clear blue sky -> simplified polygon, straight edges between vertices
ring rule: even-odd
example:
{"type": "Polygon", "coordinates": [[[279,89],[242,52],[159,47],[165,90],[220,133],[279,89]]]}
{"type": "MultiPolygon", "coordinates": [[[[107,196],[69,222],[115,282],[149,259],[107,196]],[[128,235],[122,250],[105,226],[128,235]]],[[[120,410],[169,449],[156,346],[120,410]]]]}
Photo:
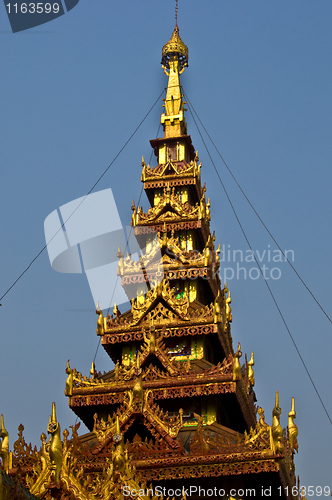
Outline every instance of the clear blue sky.
{"type": "MultiPolygon", "coordinates": [[[[180,0],[179,11],[180,35],[189,48],[189,66],[180,80],[193,105],[239,182],[283,249],[294,251],[294,265],[331,316],[331,277],[332,92],[331,0],[220,0],[216,1],[180,0]]],[[[132,133],[168,82],[160,65],[162,45],[170,38],[174,25],[174,0],[114,2],[110,0],[81,0],[75,9],[54,21],[22,33],[12,34],[4,5],[0,5],[1,74],[0,297],[44,245],[43,223],[48,214],[63,204],[86,194],[132,133]]],[[[24,423],[26,440],[40,446],[39,435],[46,430],[51,404],[55,400],[62,430],[76,421],[64,396],[66,359],[82,373],[88,374],[97,345],[94,305],[85,275],[63,275],[51,269],[46,251],[2,301],[0,312],[0,405],[13,447],[19,423],[24,423]]],[[[331,427],[262,280],[252,280],[241,277],[230,281],[233,317],[232,334],[235,347],[240,340],[243,352],[254,352],[257,403],[265,409],[266,420],[271,423],[275,392],[279,389],[282,427],[287,425],[292,395],[296,398],[299,450],[295,468],[304,486],[331,486],[331,427]]],[[[281,279],[268,281],[327,408],[332,416],[331,384],[331,325],[285,263],[268,263],[268,251],[276,248],[256,219],[210,144],[209,147],[253,248],[265,254],[263,265],[280,268],[281,279]]],[[[141,188],[141,156],[150,157],[149,139],[156,137],[162,106],[161,100],[96,189],[113,188],[123,224],[130,224],[132,197],[137,202],[141,188]]],[[[216,230],[217,242],[234,251],[248,249],[188,111],[188,128],[203,165],[202,178],[207,184],[207,196],[211,198],[212,230],[216,230]]],[[[113,366],[101,348],[96,359],[97,370],[110,370],[113,366]]],[[[255,265],[246,263],[247,272],[255,265]]],[[[225,263],[226,268],[237,264],[225,263]]]]}

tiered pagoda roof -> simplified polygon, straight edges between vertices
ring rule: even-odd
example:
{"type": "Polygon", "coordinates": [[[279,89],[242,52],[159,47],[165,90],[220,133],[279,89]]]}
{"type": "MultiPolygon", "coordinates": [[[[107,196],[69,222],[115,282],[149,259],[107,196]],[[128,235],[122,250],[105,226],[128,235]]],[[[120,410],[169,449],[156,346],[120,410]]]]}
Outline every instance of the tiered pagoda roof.
{"type": "Polygon", "coordinates": [[[232,315],[230,294],[226,283],[222,289],[219,277],[220,247],[215,247],[215,233],[211,234],[210,200],[206,198],[206,187],[201,185],[201,164],[188,134],[184,114],[185,109],[179,76],[188,64],[188,49],[182,41],[177,25],[170,40],[163,48],[162,63],[169,80],[161,121],[165,137],[150,141],[158,162],[157,167],[151,167],[142,160],[142,183],[151,206],[146,213],[132,201],[132,229],[142,252],[138,261],[118,250],[118,275],[131,303],[130,309],[122,315],[116,305],[112,315],[105,315],[98,307],[97,333],[104,348],[116,366],[105,374],[97,373],[93,362],[89,376],[83,375],[68,363],[65,394],[69,399],[69,406],[91,432],[78,436],[79,424],[72,426],[72,437],[66,429],[61,436],[54,403],[47,430],[51,437],[47,443],[45,434],[41,435],[42,447],[38,450],[25,443],[21,428],[12,454],[6,446],[4,425],[2,431],[2,464],[8,475],[16,478],[38,498],[51,499],[93,500],[167,498],[209,498],[212,490],[214,498],[244,499],[251,488],[260,499],[269,488],[272,497],[285,498],[288,486],[288,498],[297,499],[294,456],[298,446],[293,398],[287,430],[281,428],[278,392],[272,414],[272,425],[266,423],[264,410],[256,405],[253,352],[242,359],[241,344],[234,350],[231,332],[232,315]],[[198,488],[207,493],[198,494],[198,488]]]}

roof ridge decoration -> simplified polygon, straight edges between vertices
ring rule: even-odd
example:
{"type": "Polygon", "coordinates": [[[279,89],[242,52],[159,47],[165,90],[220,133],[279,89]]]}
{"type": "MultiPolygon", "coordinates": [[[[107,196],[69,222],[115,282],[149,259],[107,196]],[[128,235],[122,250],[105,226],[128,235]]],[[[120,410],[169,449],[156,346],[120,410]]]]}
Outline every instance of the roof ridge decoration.
{"type": "Polygon", "coordinates": [[[106,421],[102,418],[99,419],[97,414],[94,415],[94,422],[93,431],[98,439],[98,443],[92,450],[92,454],[97,454],[102,450],[109,445],[116,434],[117,420],[123,432],[129,429],[134,421],[138,417],[143,417],[144,424],[154,437],[164,439],[172,449],[176,449],[181,446],[176,440],[179,432],[183,425],[182,417],[183,413],[182,409],[179,410],[179,414],[169,417],[168,412],[164,412],[153,400],[153,394],[150,389],[144,390],[143,389],[140,373],[136,376],[136,382],[133,388],[125,393],[125,402],[114,412],[112,417],[109,415],[106,421]]]}
{"type": "Polygon", "coordinates": [[[150,311],[157,301],[163,300],[180,319],[185,320],[190,320],[187,314],[189,305],[189,297],[185,295],[184,297],[176,298],[175,293],[170,287],[169,281],[164,278],[161,282],[157,283],[154,288],[147,292],[145,301],[141,304],[138,299],[133,299],[132,304],[133,323],[139,323],[146,314],[150,311]]]}
{"type": "MultiPolygon", "coordinates": [[[[116,500],[117,495],[124,484],[139,485],[145,484],[143,478],[150,480],[155,478],[152,469],[146,469],[146,459],[150,465],[156,459],[161,467],[164,461],[167,467],[166,476],[158,479],[170,479],[179,465],[185,466],[193,477],[214,476],[224,473],[240,474],[248,472],[251,463],[254,467],[251,472],[257,473],[269,470],[277,471],[282,469],[284,473],[294,476],[294,434],[298,430],[293,421],[295,417],[295,407],[293,398],[290,414],[291,421],[287,434],[283,433],[280,439],[275,433],[275,417],[281,414],[277,393],[271,426],[266,423],[263,408],[258,408],[258,419],[255,426],[251,428],[249,433],[236,434],[232,437],[226,435],[227,429],[220,429],[204,425],[201,415],[196,414],[196,432],[191,440],[189,455],[183,452],[181,440],[174,441],[182,426],[182,415],[169,417],[151,399],[151,391],[147,391],[143,398],[150,408],[146,421],[149,430],[154,434],[163,432],[165,440],[164,445],[144,442],[139,437],[129,446],[131,451],[145,449],[144,456],[136,452],[134,460],[128,456],[128,447],[123,445],[123,434],[127,424],[121,424],[122,413],[120,407],[109,422],[103,422],[99,437],[99,445],[92,450],[87,446],[83,447],[77,434],[78,424],[72,427],[72,439],[68,442],[68,429],[63,432],[63,441],[57,449],[62,452],[56,465],[52,459],[51,449],[53,445],[54,433],[48,448],[45,434],[41,434],[42,446],[39,452],[35,453],[31,446],[26,444],[22,435],[23,425],[19,429],[19,444],[15,447],[27,455],[28,460],[21,470],[32,495],[36,495],[41,499],[49,489],[54,496],[61,491],[68,493],[73,500],[91,500],[96,498],[107,500],[113,495],[116,500]],[[102,472],[93,477],[84,471],[98,466],[99,462],[91,461],[93,457],[97,457],[106,444],[111,444],[109,454],[102,452],[103,467],[102,472]],[[54,483],[55,474],[59,475],[59,483],[54,483]]],[[[61,428],[55,418],[55,407],[53,405],[51,420],[59,432],[61,428]]],[[[19,465],[21,459],[14,454],[14,467],[19,465]]]]}
{"type": "Polygon", "coordinates": [[[193,240],[189,236],[187,244],[187,248],[181,248],[181,244],[174,236],[175,231],[171,229],[171,237],[167,237],[167,232],[162,232],[158,231],[157,236],[153,241],[150,248],[145,254],[141,255],[139,260],[132,260],[131,255],[127,254],[125,260],[122,253],[118,251],[119,259],[118,268],[117,272],[118,276],[123,276],[129,274],[141,273],[142,267],[146,270],[147,274],[151,271],[161,272],[161,268],[160,261],[154,260],[159,251],[166,248],[169,251],[162,256],[162,262],[167,269],[174,268],[181,266],[202,267],[206,267],[213,264],[219,267],[219,262],[220,244],[216,251],[214,245],[210,245],[209,239],[202,252],[193,249],[193,240]]]}
{"type": "MultiPolygon", "coordinates": [[[[42,446],[40,452],[31,454],[32,446],[26,444],[22,435],[23,425],[19,429],[19,445],[22,449],[22,454],[26,453],[26,458],[29,458],[29,465],[23,466],[20,473],[25,475],[25,484],[29,487],[31,495],[27,494],[26,498],[42,498],[50,490],[52,497],[57,498],[63,492],[67,493],[72,500],[108,500],[112,498],[119,500],[123,497],[123,487],[126,485],[130,486],[130,490],[146,491],[146,482],[133,464],[126,447],[124,446],[119,417],[115,416],[115,431],[112,436],[110,457],[106,459],[106,467],[103,467],[100,473],[94,476],[85,473],[86,459],[91,460],[91,451],[87,448],[83,448],[77,433],[80,423],[72,426],[72,438],[68,440],[69,433],[67,429],[64,430],[61,446],[56,445],[59,453],[56,469],[51,450],[60,430],[60,426],[55,417],[55,406],[53,403],[52,408],[51,422],[48,426],[52,425],[53,432],[49,446],[46,445],[46,434],[41,434],[42,446]],[[58,475],[58,482],[54,481],[58,475]]],[[[163,496],[147,496],[143,493],[139,493],[134,499],[151,500],[163,499],[163,496]]],[[[17,457],[17,465],[19,469],[21,463],[17,457]]],[[[23,497],[23,487],[19,491],[23,497]]],[[[130,494],[127,498],[133,498],[130,494]]]]}
{"type": "Polygon", "coordinates": [[[166,163],[159,164],[155,167],[151,167],[150,165],[146,165],[143,157],[142,160],[142,167],[141,181],[144,182],[148,180],[158,180],[161,178],[174,178],[174,174],[177,177],[186,177],[191,176],[200,180],[200,174],[202,163],[198,163],[199,160],[197,151],[195,158],[188,163],[185,160],[176,162],[169,159],[166,163]]]}
{"type": "Polygon", "coordinates": [[[206,220],[206,223],[210,221],[209,201],[206,203],[205,193],[204,191],[199,203],[192,205],[187,201],[181,202],[180,196],[175,193],[174,187],[171,189],[168,185],[156,206],[150,207],[146,214],[140,206],[136,207],[133,199],[132,210],[133,212],[131,225],[134,227],[144,225],[157,224],[170,221],[172,222],[180,220],[206,220]],[[173,210],[164,210],[168,208],[173,210]]]}
{"type": "MultiPolygon", "coordinates": [[[[135,373],[136,357],[135,355],[128,366],[117,363],[113,371],[114,377],[106,380],[99,379],[98,383],[94,382],[94,380],[84,377],[83,380],[81,373],[75,380],[76,383],[75,388],[86,388],[100,386],[104,386],[109,389],[113,386],[117,388],[121,383],[128,384],[133,378],[135,373]]],[[[197,371],[192,368],[190,360],[186,361],[185,367],[181,367],[179,363],[174,362],[169,354],[165,353],[164,354],[163,358],[169,357],[169,365],[167,371],[163,372],[157,367],[150,365],[144,367],[142,373],[142,379],[150,380],[149,373],[153,371],[153,381],[158,377],[162,378],[177,377],[180,373],[182,376],[189,375],[197,375],[197,371]]],[[[202,373],[201,376],[207,373],[218,373],[222,366],[228,366],[223,362],[202,373]]],[[[147,361],[147,356],[145,352],[145,356],[140,356],[141,364],[147,361]]],[[[165,369],[166,371],[166,366],[163,365],[165,369]]]]}
{"type": "Polygon", "coordinates": [[[220,376],[226,377],[229,381],[242,378],[237,376],[237,371],[234,367],[234,356],[231,354],[221,362],[216,365],[212,365],[207,368],[198,370],[192,360],[188,359],[182,362],[175,361],[173,355],[167,352],[161,336],[156,339],[155,334],[150,327],[150,334],[144,333],[144,343],[141,347],[139,352],[130,361],[128,365],[121,365],[117,362],[112,372],[113,376],[106,380],[99,378],[88,378],[80,373],[74,368],[74,389],[84,388],[105,387],[110,392],[113,385],[117,389],[123,384],[128,385],[136,375],[137,371],[137,357],[139,357],[139,363],[142,368],[142,381],[156,380],[156,377],[162,379],[175,379],[175,383],[180,383],[177,377],[181,375],[181,385],[188,377],[192,382],[193,377],[198,380],[205,380],[207,377],[210,384],[215,378],[219,379],[220,376]],[[152,355],[155,355],[166,371],[163,372],[158,368],[146,364],[152,355]],[[153,377],[149,376],[151,371],[153,377]]]}

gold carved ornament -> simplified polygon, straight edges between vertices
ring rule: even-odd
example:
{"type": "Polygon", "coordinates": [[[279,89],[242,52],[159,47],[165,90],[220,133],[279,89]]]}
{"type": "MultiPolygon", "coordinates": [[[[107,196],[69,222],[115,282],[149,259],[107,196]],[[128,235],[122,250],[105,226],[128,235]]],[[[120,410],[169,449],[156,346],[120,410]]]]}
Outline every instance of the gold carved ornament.
{"type": "Polygon", "coordinates": [[[276,396],[275,405],[272,412],[272,435],[276,454],[281,454],[284,450],[283,435],[283,430],[280,423],[280,417],[282,410],[279,404],[279,394],[276,390],[276,396]]]}
{"type": "Polygon", "coordinates": [[[291,450],[293,454],[298,451],[298,444],[297,439],[298,433],[298,429],[295,423],[294,422],[295,417],[296,419],[295,404],[295,399],[293,396],[292,401],[292,405],[291,410],[288,415],[288,424],[289,442],[291,450]]]}
{"type": "Polygon", "coordinates": [[[159,198],[159,202],[145,213],[141,207],[136,208],[133,199],[132,206],[133,213],[132,220],[132,226],[158,224],[170,221],[201,220],[206,218],[205,201],[205,196],[204,192],[200,202],[193,206],[188,201],[182,202],[180,195],[176,194],[174,186],[171,190],[169,184],[164,188],[163,195],[159,198]]]}
{"type": "MultiPolygon", "coordinates": [[[[146,425],[151,432],[162,437],[174,448],[178,447],[178,444],[174,441],[183,425],[182,417],[183,413],[182,409],[179,410],[179,416],[173,416],[170,418],[167,413],[163,412],[158,405],[153,402],[153,393],[150,389],[144,390],[142,382],[142,373],[140,368],[137,368],[136,375],[134,380],[132,389],[126,391],[125,402],[111,418],[110,414],[106,422],[103,418],[98,419],[98,415],[94,414],[94,423],[93,432],[96,434],[99,444],[96,450],[100,450],[109,443],[116,430],[118,420],[121,428],[131,425],[132,419],[141,414],[144,417],[146,425]]],[[[139,367],[139,361],[136,366],[139,367]]]]}
{"type": "Polygon", "coordinates": [[[2,462],[3,469],[8,472],[8,471],[12,466],[12,455],[10,451],[9,450],[9,436],[7,430],[5,429],[3,416],[1,413],[0,439],[0,455],[2,462]]]}

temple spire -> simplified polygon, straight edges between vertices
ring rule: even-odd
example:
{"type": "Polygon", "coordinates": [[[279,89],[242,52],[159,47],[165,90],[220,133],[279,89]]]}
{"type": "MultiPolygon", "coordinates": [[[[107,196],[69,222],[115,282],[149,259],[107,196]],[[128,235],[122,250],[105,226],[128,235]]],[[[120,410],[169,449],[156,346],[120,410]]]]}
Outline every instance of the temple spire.
{"type": "Polygon", "coordinates": [[[161,122],[164,128],[164,138],[177,137],[181,135],[185,135],[187,131],[186,123],[183,115],[184,110],[179,76],[188,64],[188,47],[184,44],[179,35],[179,29],[177,25],[177,5],[176,8],[176,22],[174,30],[170,39],[164,46],[162,50],[162,64],[165,74],[169,77],[166,98],[164,106],[165,110],[161,117],[161,122]]]}

